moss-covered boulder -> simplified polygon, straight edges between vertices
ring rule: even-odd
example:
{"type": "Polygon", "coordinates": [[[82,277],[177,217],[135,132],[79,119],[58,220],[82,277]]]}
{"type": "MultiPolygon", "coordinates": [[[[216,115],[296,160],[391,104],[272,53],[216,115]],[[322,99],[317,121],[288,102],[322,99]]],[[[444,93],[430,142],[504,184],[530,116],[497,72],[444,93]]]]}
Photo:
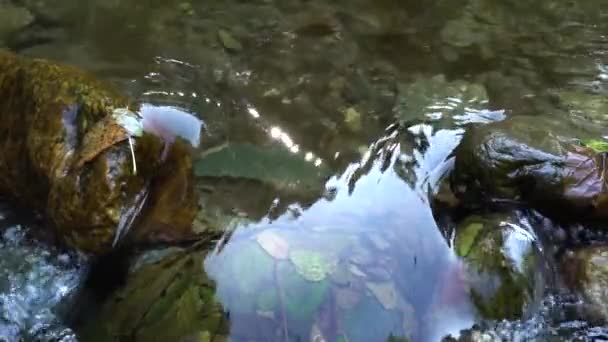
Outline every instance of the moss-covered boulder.
{"type": "Polygon", "coordinates": [[[467,131],[455,152],[456,158],[454,171],[451,176],[451,185],[454,192],[468,207],[480,206],[488,200],[501,200],[526,202],[549,213],[581,219],[608,219],[608,198],[606,170],[606,154],[585,146],[583,142],[595,135],[589,132],[577,131],[555,121],[536,117],[516,116],[506,121],[473,128],[467,131]]]}
{"type": "Polygon", "coordinates": [[[215,299],[215,284],[207,278],[203,270],[203,262],[206,253],[195,247],[189,250],[173,252],[155,262],[145,263],[129,275],[124,286],[116,292],[105,302],[97,316],[90,320],[80,333],[83,341],[208,341],[224,341],[228,331],[228,323],[222,307],[215,299]]]}
{"type": "Polygon", "coordinates": [[[462,258],[465,266],[465,276],[469,285],[469,296],[477,312],[482,318],[496,320],[520,318],[529,306],[539,300],[542,293],[538,290],[543,288],[543,273],[544,261],[533,236],[525,225],[520,224],[516,214],[495,214],[482,217],[478,216],[470,216],[458,225],[454,247],[457,255],[462,258]]]}
{"type": "Polygon", "coordinates": [[[171,145],[170,151],[164,160],[160,158],[164,147],[162,139],[148,133],[135,139],[133,150],[137,172],[134,168],[127,131],[112,117],[116,109],[130,106],[134,110],[138,109],[115,90],[77,69],[40,60],[23,59],[10,53],[0,53],[0,179],[0,192],[9,195],[45,215],[69,244],[87,252],[101,253],[110,248],[119,228],[124,232],[137,225],[134,236],[141,241],[153,241],[186,238],[190,233],[190,226],[196,212],[196,200],[193,188],[189,145],[180,139],[171,145]]]}

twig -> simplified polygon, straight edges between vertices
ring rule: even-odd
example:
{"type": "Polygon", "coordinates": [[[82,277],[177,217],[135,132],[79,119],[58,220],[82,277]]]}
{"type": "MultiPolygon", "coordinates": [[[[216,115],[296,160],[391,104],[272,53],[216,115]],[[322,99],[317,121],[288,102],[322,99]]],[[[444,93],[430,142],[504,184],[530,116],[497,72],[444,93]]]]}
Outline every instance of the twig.
{"type": "Polygon", "coordinates": [[[132,160],[133,168],[133,174],[136,175],[137,173],[136,158],[135,160],[134,149],[133,144],[131,136],[128,136],[128,141],[129,143],[132,160]]]}
{"type": "Polygon", "coordinates": [[[279,279],[277,269],[277,265],[278,263],[275,259],[274,263],[274,267],[273,269],[275,284],[277,289],[279,301],[283,323],[283,328],[285,341],[288,342],[289,340],[287,323],[286,312],[284,302],[284,295],[282,287],[281,287],[279,279]]]}

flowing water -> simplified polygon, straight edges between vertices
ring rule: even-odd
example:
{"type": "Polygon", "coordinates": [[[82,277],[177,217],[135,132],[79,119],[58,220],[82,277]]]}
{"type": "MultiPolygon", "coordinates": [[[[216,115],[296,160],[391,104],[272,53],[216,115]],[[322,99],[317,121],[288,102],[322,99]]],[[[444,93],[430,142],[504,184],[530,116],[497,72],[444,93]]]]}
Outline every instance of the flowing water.
{"type": "MultiPolygon", "coordinates": [[[[83,67],[143,102],[176,108],[196,115],[205,122],[197,163],[202,210],[195,224],[222,235],[201,266],[215,283],[216,296],[229,318],[229,339],[236,341],[383,341],[405,337],[414,341],[435,341],[478,324],[487,338],[510,340],[544,340],[608,338],[608,331],[562,312],[577,302],[557,289],[552,266],[554,250],[545,244],[534,219],[520,214],[504,247],[516,267],[527,263],[520,256],[530,249],[540,260],[533,294],[521,319],[486,319],[468,295],[463,262],[456,254],[454,223],[462,217],[432,200],[453,165],[452,153],[466,129],[515,115],[533,114],[553,119],[574,132],[606,123],[608,75],[608,7],[604,2],[589,0],[581,4],[567,0],[513,1],[391,1],[258,0],[254,1],[152,1],[0,0],[0,20],[4,20],[1,8],[19,9],[25,24],[0,32],[0,46],[26,56],[41,57],[83,67]],[[560,106],[560,102],[575,103],[575,109],[560,106]]],[[[82,262],[26,237],[29,225],[18,220],[2,226],[0,280],[0,340],[78,340],[65,319],[66,307],[85,274],[82,262]]]]}

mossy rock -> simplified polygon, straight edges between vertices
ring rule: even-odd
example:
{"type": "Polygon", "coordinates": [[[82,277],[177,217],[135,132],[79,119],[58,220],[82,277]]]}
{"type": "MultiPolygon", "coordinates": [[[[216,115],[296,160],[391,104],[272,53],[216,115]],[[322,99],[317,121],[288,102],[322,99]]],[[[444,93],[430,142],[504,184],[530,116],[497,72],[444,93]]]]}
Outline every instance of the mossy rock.
{"type": "Polygon", "coordinates": [[[466,272],[470,287],[470,298],[477,310],[479,315],[486,319],[516,319],[522,316],[529,305],[540,299],[535,291],[542,283],[543,269],[538,267],[543,264],[543,260],[532,235],[520,222],[517,214],[495,214],[487,216],[473,216],[464,220],[458,227],[456,232],[455,249],[458,255],[462,257],[466,267],[466,272]]]}
{"type": "Polygon", "coordinates": [[[110,249],[119,224],[128,229],[135,220],[141,223],[135,236],[144,241],[172,240],[190,237],[190,226],[196,212],[196,200],[193,188],[192,162],[188,146],[180,140],[173,145],[166,161],[162,164],[159,157],[164,145],[159,138],[148,134],[136,139],[134,151],[139,172],[134,173],[127,136],[122,127],[111,120],[114,109],[131,106],[133,110],[137,108],[110,86],[75,68],[42,60],[30,60],[8,53],[0,53],[0,112],[3,118],[0,129],[0,191],[11,196],[33,209],[46,214],[61,236],[70,244],[86,252],[101,253],[110,249]]]}
{"type": "Polygon", "coordinates": [[[197,249],[193,249],[172,254],[157,262],[143,266],[129,276],[124,287],[120,289],[107,300],[96,317],[86,325],[81,334],[84,341],[186,341],[194,336],[205,335],[211,339],[226,336],[228,330],[223,308],[215,299],[215,286],[203,272],[203,261],[205,253],[197,249]]]}

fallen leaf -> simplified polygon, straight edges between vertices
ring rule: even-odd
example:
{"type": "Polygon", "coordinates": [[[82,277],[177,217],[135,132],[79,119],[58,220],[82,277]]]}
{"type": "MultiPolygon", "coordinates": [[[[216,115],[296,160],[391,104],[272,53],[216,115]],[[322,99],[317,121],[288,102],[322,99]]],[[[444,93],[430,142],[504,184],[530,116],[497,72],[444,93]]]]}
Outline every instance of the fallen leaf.
{"type": "Polygon", "coordinates": [[[349,267],[349,271],[354,275],[360,277],[366,277],[366,274],[357,266],[353,264],[350,264],[349,267]]]}
{"type": "Polygon", "coordinates": [[[218,32],[218,36],[221,43],[224,47],[225,48],[230,51],[239,51],[243,49],[242,45],[229,31],[225,30],[219,30],[218,32]]]}
{"type": "Polygon", "coordinates": [[[289,245],[287,241],[275,233],[271,231],[264,231],[256,236],[256,240],[262,248],[266,252],[272,257],[279,260],[286,260],[289,256],[289,245]]]}
{"type": "Polygon", "coordinates": [[[368,288],[380,303],[386,310],[390,310],[397,307],[398,294],[394,286],[393,282],[377,283],[367,282],[366,285],[368,288]]]}

